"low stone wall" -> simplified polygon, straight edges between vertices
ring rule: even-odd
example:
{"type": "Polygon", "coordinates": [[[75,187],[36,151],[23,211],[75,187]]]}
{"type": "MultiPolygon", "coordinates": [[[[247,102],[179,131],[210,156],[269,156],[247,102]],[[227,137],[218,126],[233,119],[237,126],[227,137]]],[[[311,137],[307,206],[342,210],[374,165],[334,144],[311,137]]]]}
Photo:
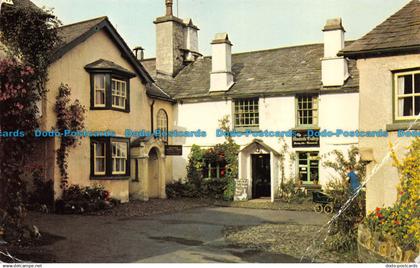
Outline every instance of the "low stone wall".
{"type": "Polygon", "coordinates": [[[363,260],[365,262],[382,262],[386,263],[397,262],[404,262],[402,263],[414,262],[415,258],[419,254],[411,250],[407,251],[403,251],[392,239],[383,239],[386,241],[380,241],[379,238],[372,234],[368,228],[364,225],[359,225],[358,232],[358,240],[357,238],[359,259],[363,260]]]}

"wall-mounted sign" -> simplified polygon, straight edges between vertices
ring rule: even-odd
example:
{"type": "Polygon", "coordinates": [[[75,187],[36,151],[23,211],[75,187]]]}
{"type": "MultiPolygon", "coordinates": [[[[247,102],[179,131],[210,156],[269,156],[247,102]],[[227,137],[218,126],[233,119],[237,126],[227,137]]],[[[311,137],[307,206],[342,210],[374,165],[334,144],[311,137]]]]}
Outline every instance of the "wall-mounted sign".
{"type": "Polygon", "coordinates": [[[181,156],[182,154],[182,145],[165,145],[165,155],[168,156],[181,156]]]}
{"type": "Polygon", "coordinates": [[[293,148],[312,147],[319,147],[320,145],[320,137],[309,137],[307,131],[308,130],[298,130],[300,131],[295,131],[296,135],[292,137],[292,146],[293,148]]]}

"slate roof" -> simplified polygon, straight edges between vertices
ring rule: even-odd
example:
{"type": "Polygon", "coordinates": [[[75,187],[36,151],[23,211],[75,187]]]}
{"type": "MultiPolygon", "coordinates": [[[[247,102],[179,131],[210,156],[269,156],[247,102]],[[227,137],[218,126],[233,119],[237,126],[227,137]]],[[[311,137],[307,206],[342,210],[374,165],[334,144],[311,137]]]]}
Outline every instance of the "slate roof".
{"type": "Polygon", "coordinates": [[[411,0],[409,3],[397,12],[360,39],[355,42],[351,45],[342,50],[340,54],[348,57],[357,58],[386,55],[386,54],[407,53],[413,52],[418,53],[420,52],[420,0],[411,0]]]}
{"type": "Polygon", "coordinates": [[[115,70],[115,71],[123,73],[128,74],[135,76],[135,74],[123,67],[111,61],[106,60],[102,59],[100,59],[96,61],[89,64],[85,66],[85,69],[92,70],[104,70],[108,69],[115,70]]]}
{"type": "MultiPolygon", "coordinates": [[[[207,57],[201,58],[186,67],[173,79],[156,78],[158,84],[175,99],[202,98],[215,98],[215,94],[223,97],[270,96],[303,93],[318,92],[323,89],[321,81],[321,59],[323,56],[323,44],[312,44],[306,45],[280,48],[267,50],[233,54],[232,57],[232,68],[235,84],[230,90],[224,93],[209,93],[210,83],[211,61],[211,57],[207,57]]],[[[358,73],[354,59],[350,60],[349,65],[350,78],[345,83],[342,87],[330,88],[327,90],[358,90],[358,73]]],[[[155,75],[155,59],[151,59],[142,61],[143,66],[147,69],[150,74],[155,75]]],[[[346,42],[347,46],[353,42],[346,42]]]]}
{"type": "MultiPolygon", "coordinates": [[[[53,61],[56,61],[69,51],[84,41],[97,32],[104,30],[108,33],[111,39],[121,51],[125,58],[132,65],[136,72],[142,80],[146,87],[146,92],[149,97],[160,99],[168,101],[173,101],[168,94],[156,85],[154,80],[135,57],[131,50],[109,21],[107,17],[104,16],[63,26],[58,29],[58,33],[61,39],[60,43],[56,48],[52,57],[53,61]]],[[[113,65],[114,68],[123,68],[109,61],[102,60],[94,63],[106,66],[113,65]]]]}

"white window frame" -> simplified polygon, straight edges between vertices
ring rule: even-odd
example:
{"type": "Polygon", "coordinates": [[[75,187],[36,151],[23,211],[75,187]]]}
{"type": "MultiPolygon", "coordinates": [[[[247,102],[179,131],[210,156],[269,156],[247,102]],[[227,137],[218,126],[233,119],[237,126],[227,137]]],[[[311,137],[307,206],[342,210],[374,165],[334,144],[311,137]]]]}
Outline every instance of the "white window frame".
{"type": "Polygon", "coordinates": [[[106,142],[95,142],[94,145],[94,175],[105,175],[106,173],[106,166],[107,162],[106,155],[106,142]],[[96,160],[98,159],[103,159],[104,163],[104,171],[102,172],[97,171],[97,167],[96,160]],[[99,143],[102,144],[103,148],[104,154],[103,156],[98,156],[96,152],[97,152],[97,146],[99,143]]]}
{"type": "Polygon", "coordinates": [[[415,74],[420,74],[420,70],[414,70],[416,71],[398,72],[394,73],[394,112],[395,120],[405,120],[403,121],[411,120],[415,120],[417,116],[415,113],[415,97],[420,97],[420,91],[419,93],[415,93],[415,74]],[[400,116],[399,113],[400,115],[399,99],[406,97],[412,97],[413,99],[413,106],[414,110],[413,112],[414,116],[400,116]],[[412,81],[413,92],[410,94],[399,94],[399,87],[398,78],[402,76],[406,76],[407,75],[412,75],[413,78],[412,81]]]}
{"type": "Polygon", "coordinates": [[[112,78],[111,85],[112,106],[113,108],[126,109],[127,95],[127,82],[123,80],[112,78]],[[115,84],[116,85],[120,84],[119,85],[124,86],[124,88],[120,88],[120,91],[116,91],[118,87],[114,89],[114,82],[115,84]],[[115,104],[114,102],[114,98],[116,98],[118,102],[122,100],[123,105],[115,104]]]}
{"type": "Polygon", "coordinates": [[[106,84],[107,82],[107,78],[105,74],[95,74],[93,79],[94,89],[94,107],[106,107],[106,100],[107,94],[106,90],[107,86],[106,84]],[[104,103],[102,104],[98,104],[97,101],[97,94],[96,96],[97,91],[102,91],[104,95],[104,103]],[[101,76],[103,77],[104,86],[105,87],[101,88],[99,87],[101,86],[96,84],[96,79],[101,76]]]}
{"type": "Polygon", "coordinates": [[[128,152],[127,143],[125,142],[112,141],[111,144],[112,156],[112,175],[124,175],[126,174],[127,164],[128,152]],[[125,160],[121,162],[124,163],[123,167],[125,167],[121,170],[116,170],[117,164],[117,159],[118,161],[123,160],[125,160]],[[116,148],[114,155],[114,144],[116,148]]]}

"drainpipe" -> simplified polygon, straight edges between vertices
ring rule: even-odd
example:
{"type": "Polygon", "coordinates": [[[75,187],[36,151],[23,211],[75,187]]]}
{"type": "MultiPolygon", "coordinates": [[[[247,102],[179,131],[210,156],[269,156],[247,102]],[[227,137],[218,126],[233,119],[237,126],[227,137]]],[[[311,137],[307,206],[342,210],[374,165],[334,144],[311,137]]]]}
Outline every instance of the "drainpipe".
{"type": "Polygon", "coordinates": [[[154,108],[155,100],[152,100],[150,107],[151,119],[151,133],[153,133],[154,129],[154,108]]]}

